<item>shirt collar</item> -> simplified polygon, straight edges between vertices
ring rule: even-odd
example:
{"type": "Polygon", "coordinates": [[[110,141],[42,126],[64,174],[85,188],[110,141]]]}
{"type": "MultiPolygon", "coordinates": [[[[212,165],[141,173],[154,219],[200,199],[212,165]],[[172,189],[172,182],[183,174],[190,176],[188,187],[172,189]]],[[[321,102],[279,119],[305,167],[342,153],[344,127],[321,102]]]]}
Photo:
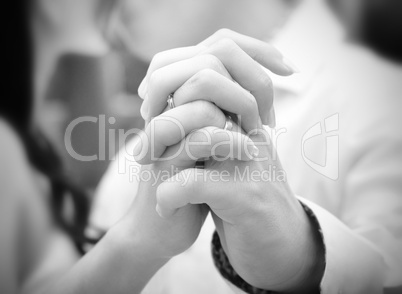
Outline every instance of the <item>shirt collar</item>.
{"type": "Polygon", "coordinates": [[[298,95],[308,88],[314,81],[314,77],[318,75],[320,69],[324,64],[327,57],[332,48],[341,42],[345,35],[343,28],[336,17],[332,12],[330,8],[324,0],[303,0],[295,10],[286,24],[275,37],[271,42],[275,46],[290,60],[299,68],[300,72],[289,77],[282,77],[271,74],[275,89],[292,93],[298,95]]]}

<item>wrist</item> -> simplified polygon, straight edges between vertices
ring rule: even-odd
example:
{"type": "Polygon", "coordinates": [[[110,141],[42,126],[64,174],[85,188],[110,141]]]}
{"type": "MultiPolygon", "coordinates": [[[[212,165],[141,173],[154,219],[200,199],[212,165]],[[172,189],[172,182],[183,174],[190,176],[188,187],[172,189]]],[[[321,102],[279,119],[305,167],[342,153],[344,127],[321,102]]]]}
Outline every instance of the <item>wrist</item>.
{"type": "Polygon", "coordinates": [[[325,268],[325,248],[322,237],[319,224],[312,211],[307,207],[302,204],[303,210],[302,220],[298,223],[302,225],[298,228],[299,233],[295,235],[294,251],[299,258],[298,262],[299,266],[298,267],[299,269],[293,277],[286,285],[286,289],[279,289],[283,291],[302,293],[312,293],[319,292],[320,285],[325,268]]]}
{"type": "Polygon", "coordinates": [[[159,246],[148,241],[149,238],[146,238],[139,230],[137,231],[133,230],[133,226],[129,224],[127,219],[122,220],[109,230],[105,237],[109,239],[112,247],[113,246],[129,259],[135,260],[138,264],[146,267],[147,268],[153,268],[155,272],[171,259],[162,254],[159,246]]]}
{"type": "Polygon", "coordinates": [[[89,251],[65,280],[72,288],[74,293],[80,293],[85,289],[89,290],[84,292],[95,293],[102,289],[101,293],[126,293],[127,291],[131,293],[140,293],[145,286],[155,274],[167,261],[167,260],[155,254],[139,239],[135,235],[131,234],[129,228],[122,221],[109,230],[93,249],[89,251]],[[76,281],[72,284],[71,285],[71,281],[76,281]]]}

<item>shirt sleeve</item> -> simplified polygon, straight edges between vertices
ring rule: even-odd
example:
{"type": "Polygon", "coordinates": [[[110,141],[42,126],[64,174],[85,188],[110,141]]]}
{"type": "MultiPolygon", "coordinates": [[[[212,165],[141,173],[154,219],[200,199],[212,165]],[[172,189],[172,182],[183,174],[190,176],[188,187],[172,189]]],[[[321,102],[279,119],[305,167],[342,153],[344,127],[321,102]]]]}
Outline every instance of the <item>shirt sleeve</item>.
{"type": "MultiPolygon", "coordinates": [[[[400,129],[402,118],[398,112],[402,104],[394,95],[384,96],[389,99],[379,99],[383,96],[377,95],[369,99],[359,97],[359,103],[351,103],[355,109],[349,113],[343,112],[342,119],[351,123],[359,108],[363,114],[360,121],[344,126],[340,138],[343,147],[340,151],[340,181],[341,188],[337,196],[339,200],[339,206],[329,212],[331,208],[326,209],[321,205],[299,198],[307,206],[314,212],[321,228],[326,251],[326,267],[321,285],[322,293],[381,293],[390,289],[402,293],[402,147],[402,138],[400,129]],[[370,104],[367,111],[361,106],[366,104],[370,104]],[[391,104],[395,109],[390,110],[391,104]]],[[[328,195],[323,194],[322,196],[325,200],[328,195]]],[[[300,196],[308,198],[308,194],[300,196]]]]}
{"type": "Polygon", "coordinates": [[[216,230],[213,235],[212,242],[211,246],[214,263],[217,269],[221,275],[225,280],[234,293],[239,294],[270,294],[274,292],[266,290],[256,288],[249,284],[238,275],[236,271],[231,265],[229,260],[221,244],[219,236],[216,230]]]}
{"type": "Polygon", "coordinates": [[[326,265],[324,275],[321,282],[321,293],[383,293],[385,265],[380,252],[367,240],[349,228],[329,212],[317,205],[305,199],[300,198],[298,199],[312,210],[320,225],[321,230],[325,246],[325,259],[326,265]]]}
{"type": "Polygon", "coordinates": [[[347,158],[348,166],[343,166],[341,199],[340,206],[334,215],[322,207],[301,198],[299,199],[313,211],[321,227],[326,251],[326,267],[321,286],[323,293],[383,293],[384,289],[397,288],[401,291],[402,279],[402,148],[402,139],[399,128],[401,120],[394,112],[386,111],[380,108],[385,106],[379,103],[378,114],[373,113],[372,118],[369,122],[349,126],[350,132],[345,140],[345,149],[342,156],[347,158]]]}
{"type": "MultiPolygon", "coordinates": [[[[319,292],[324,294],[329,293],[383,293],[386,265],[379,250],[368,240],[358,234],[349,228],[333,215],[318,205],[305,199],[298,197],[306,212],[317,221],[317,227],[320,231],[325,248],[325,271],[320,286],[319,292]]],[[[232,267],[220,243],[218,234],[215,232],[212,242],[212,253],[215,265],[222,276],[228,282],[234,293],[264,294],[275,293],[265,290],[256,288],[250,285],[241,278],[232,267]]]]}
{"type": "Polygon", "coordinates": [[[358,140],[349,140],[350,165],[344,180],[341,206],[336,216],[320,206],[302,198],[298,198],[313,211],[321,228],[326,251],[326,267],[321,286],[323,293],[382,293],[386,289],[402,290],[402,164],[402,141],[401,136],[395,134],[395,128],[384,129],[380,121],[376,121],[370,127],[354,134],[358,140]]]}

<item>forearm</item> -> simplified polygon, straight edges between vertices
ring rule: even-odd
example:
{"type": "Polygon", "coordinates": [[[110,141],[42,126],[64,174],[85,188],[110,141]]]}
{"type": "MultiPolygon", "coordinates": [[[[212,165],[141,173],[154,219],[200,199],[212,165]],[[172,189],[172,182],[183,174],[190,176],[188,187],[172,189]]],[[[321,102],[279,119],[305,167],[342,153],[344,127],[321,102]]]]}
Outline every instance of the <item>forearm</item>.
{"type": "Polygon", "coordinates": [[[325,269],[325,247],[323,238],[321,234],[321,229],[317,220],[313,212],[306,206],[302,204],[303,209],[305,213],[304,216],[305,221],[303,225],[301,225],[299,231],[301,233],[294,237],[294,244],[296,244],[295,249],[291,251],[294,253],[293,260],[298,260],[300,261],[294,263],[303,265],[293,279],[289,280],[282,286],[284,288],[278,290],[294,293],[318,293],[320,290],[320,285],[325,269]]]}
{"type": "Polygon", "coordinates": [[[51,286],[47,288],[45,293],[58,293],[62,294],[77,293],[97,294],[124,293],[140,293],[143,288],[151,278],[168,260],[157,256],[140,239],[135,236],[130,236],[125,228],[123,223],[119,223],[109,231],[101,241],[86,255],[64,276],[58,281],[51,286]]]}

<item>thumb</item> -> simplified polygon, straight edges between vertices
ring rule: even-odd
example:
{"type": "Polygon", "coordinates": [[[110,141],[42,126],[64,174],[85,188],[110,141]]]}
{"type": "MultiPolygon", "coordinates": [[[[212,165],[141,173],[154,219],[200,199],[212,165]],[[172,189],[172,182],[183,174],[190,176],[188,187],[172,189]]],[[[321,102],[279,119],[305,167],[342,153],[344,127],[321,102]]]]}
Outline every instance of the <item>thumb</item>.
{"type": "Polygon", "coordinates": [[[213,204],[215,196],[219,190],[216,184],[209,179],[209,170],[193,168],[181,171],[158,186],[156,194],[157,204],[156,210],[161,217],[169,217],[175,214],[178,209],[187,205],[188,204],[213,204]]]}

